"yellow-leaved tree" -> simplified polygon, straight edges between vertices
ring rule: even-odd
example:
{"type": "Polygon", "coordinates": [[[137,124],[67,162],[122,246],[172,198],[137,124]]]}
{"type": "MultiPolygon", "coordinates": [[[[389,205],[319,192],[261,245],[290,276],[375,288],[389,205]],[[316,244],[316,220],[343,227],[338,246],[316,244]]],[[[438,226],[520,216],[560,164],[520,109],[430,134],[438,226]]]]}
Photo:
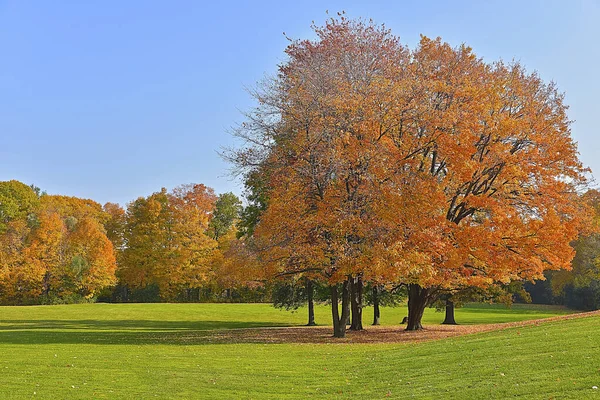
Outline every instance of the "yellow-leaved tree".
{"type": "Polygon", "coordinates": [[[34,188],[14,181],[0,183],[0,188],[8,185],[12,190],[0,190],[5,198],[2,203],[6,207],[3,231],[0,236],[0,301],[12,304],[33,303],[43,301],[67,301],[77,298],[91,298],[102,289],[115,283],[116,262],[112,244],[107,237],[103,225],[106,217],[100,205],[92,201],[73,197],[41,195],[34,188]]]}
{"type": "Polygon", "coordinates": [[[154,284],[159,288],[161,298],[172,299],[180,295],[186,290],[197,289],[209,279],[213,259],[218,243],[207,234],[216,198],[212,189],[200,184],[180,186],[169,193],[164,189],[145,198],[139,198],[128,205],[123,238],[126,244],[123,251],[119,274],[122,283],[133,289],[142,289],[154,284]]]}

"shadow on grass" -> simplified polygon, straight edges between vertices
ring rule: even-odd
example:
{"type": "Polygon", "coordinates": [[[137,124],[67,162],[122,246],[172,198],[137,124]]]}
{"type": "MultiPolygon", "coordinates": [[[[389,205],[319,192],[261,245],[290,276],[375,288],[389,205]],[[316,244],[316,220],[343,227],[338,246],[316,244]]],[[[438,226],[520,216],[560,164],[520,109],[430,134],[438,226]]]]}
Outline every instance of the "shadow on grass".
{"type": "MultiPolygon", "coordinates": [[[[33,320],[9,320],[0,320],[0,344],[46,345],[59,344],[149,345],[196,345],[226,343],[319,343],[331,342],[331,327],[302,328],[298,327],[287,328],[285,323],[262,321],[201,320],[197,321],[133,320],[128,319],[112,320],[79,319],[65,320],[55,319],[33,320]]],[[[358,340],[365,343],[376,341],[396,342],[407,335],[401,333],[401,327],[397,325],[392,327],[382,327],[385,331],[373,329],[360,333],[350,333],[354,341],[358,340]]],[[[429,329],[431,337],[448,336],[448,332],[440,332],[441,328],[429,329]]],[[[489,313],[490,308],[472,309],[468,311],[478,314],[489,313]]],[[[476,328],[463,323],[464,326],[452,329],[472,330],[476,328]]],[[[490,323],[505,322],[496,316],[490,323]]],[[[426,338],[427,334],[419,333],[419,337],[426,338]]],[[[529,310],[518,310],[523,314],[529,310]]],[[[451,335],[462,333],[458,331],[451,335]]]]}
{"type": "Polygon", "coordinates": [[[505,314],[547,314],[551,316],[559,314],[567,314],[574,313],[574,311],[564,306],[552,305],[530,304],[524,304],[516,303],[509,306],[502,304],[474,303],[469,303],[460,309],[458,309],[467,313],[482,314],[493,312],[499,312],[505,314]]]}
{"type": "Polygon", "coordinates": [[[205,320],[195,321],[176,321],[154,320],[93,320],[89,319],[81,320],[12,320],[0,321],[0,332],[4,331],[17,330],[25,331],[34,330],[102,330],[119,331],[128,330],[169,331],[192,330],[206,330],[229,329],[287,326],[281,323],[268,322],[238,321],[209,321],[205,320]]]}
{"type": "MultiPolygon", "coordinates": [[[[289,343],[317,344],[334,343],[391,343],[424,341],[459,335],[464,327],[433,326],[419,332],[407,332],[400,326],[375,327],[358,332],[348,331],[346,337],[342,339],[332,338],[332,328],[328,326],[316,326],[312,327],[300,326],[287,327],[275,326],[267,326],[261,322],[260,327],[240,329],[213,329],[197,330],[178,327],[176,330],[125,329],[115,330],[107,329],[105,324],[100,324],[106,328],[102,330],[86,329],[68,329],[59,323],[56,329],[38,329],[0,330],[0,344],[31,345],[79,344],[96,345],[123,345],[130,346],[157,345],[176,346],[232,344],[266,344],[289,343]]],[[[220,327],[230,322],[214,321],[205,322],[220,327]]],[[[158,324],[164,329],[164,323],[158,324]]]]}
{"type": "Polygon", "coordinates": [[[0,344],[109,344],[113,345],[124,344],[136,344],[140,345],[149,344],[181,345],[227,343],[236,342],[231,335],[224,332],[254,328],[261,328],[284,327],[285,325],[266,322],[205,321],[163,321],[141,320],[12,320],[4,322],[0,321],[0,344]]]}
{"type": "MultiPolygon", "coordinates": [[[[305,344],[346,343],[414,343],[503,328],[513,326],[508,324],[470,326],[462,325],[428,325],[424,330],[416,332],[405,331],[403,326],[390,326],[370,327],[365,330],[357,332],[348,331],[344,339],[336,339],[332,337],[332,328],[327,326],[307,327],[303,326],[289,327],[266,327],[262,324],[258,328],[201,330],[187,329],[167,330],[131,329],[111,330],[107,329],[101,330],[86,329],[8,330],[0,331],[0,344],[31,345],[76,344],[101,345],[123,345],[127,346],[160,345],[173,346],[184,345],[251,344],[301,343],[305,344]]],[[[219,320],[210,323],[219,324],[219,320]]]]}

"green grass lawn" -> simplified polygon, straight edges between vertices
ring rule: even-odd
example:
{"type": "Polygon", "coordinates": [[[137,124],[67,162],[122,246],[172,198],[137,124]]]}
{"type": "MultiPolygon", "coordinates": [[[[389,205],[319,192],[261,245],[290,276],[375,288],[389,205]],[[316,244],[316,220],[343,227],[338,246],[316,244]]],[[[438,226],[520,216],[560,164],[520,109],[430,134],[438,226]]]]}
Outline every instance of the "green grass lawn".
{"type": "MultiPolygon", "coordinates": [[[[254,327],[300,325],[305,322],[305,309],[292,313],[257,304],[89,304],[83,305],[27,307],[0,307],[0,399],[61,398],[107,398],[111,399],[162,398],[336,398],[504,398],[516,396],[531,398],[585,398],[600,395],[592,386],[600,386],[600,317],[592,317],[510,329],[416,344],[264,344],[258,343],[216,344],[205,341],[190,341],[180,339],[191,332],[199,335],[225,329],[254,327]]],[[[514,305],[510,310],[501,306],[471,305],[456,311],[457,322],[467,324],[506,322],[541,318],[570,312],[562,308],[514,305]]],[[[397,324],[406,313],[405,308],[383,308],[382,324],[397,324]]],[[[317,323],[329,324],[328,307],[317,307],[317,323]]],[[[444,315],[430,310],[425,317],[425,324],[438,324],[444,315]]],[[[365,322],[372,318],[372,310],[366,309],[365,322]]]]}

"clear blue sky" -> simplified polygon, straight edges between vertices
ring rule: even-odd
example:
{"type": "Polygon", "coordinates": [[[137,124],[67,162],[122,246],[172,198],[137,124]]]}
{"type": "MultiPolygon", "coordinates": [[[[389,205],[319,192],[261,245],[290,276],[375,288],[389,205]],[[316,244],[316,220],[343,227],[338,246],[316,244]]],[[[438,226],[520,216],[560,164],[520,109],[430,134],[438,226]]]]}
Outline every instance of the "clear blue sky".
{"type": "Polygon", "coordinates": [[[48,1],[0,0],[0,180],[16,179],[37,185],[51,193],[124,203],[166,187],[193,182],[208,184],[218,192],[232,191],[241,194],[242,187],[227,176],[228,165],[220,159],[216,151],[232,142],[227,129],[243,119],[239,110],[247,110],[253,102],[243,89],[275,71],[287,43],[282,32],[293,38],[312,37],[310,22],[322,23],[329,13],[345,10],[349,17],[366,17],[385,24],[408,45],[414,46],[420,35],[439,36],[454,45],[465,42],[487,60],[516,58],[547,80],[555,80],[566,94],[583,163],[600,172],[600,138],[596,124],[600,103],[600,0],[542,1],[310,1],[236,2],[103,0],[99,1],[48,1]]]}

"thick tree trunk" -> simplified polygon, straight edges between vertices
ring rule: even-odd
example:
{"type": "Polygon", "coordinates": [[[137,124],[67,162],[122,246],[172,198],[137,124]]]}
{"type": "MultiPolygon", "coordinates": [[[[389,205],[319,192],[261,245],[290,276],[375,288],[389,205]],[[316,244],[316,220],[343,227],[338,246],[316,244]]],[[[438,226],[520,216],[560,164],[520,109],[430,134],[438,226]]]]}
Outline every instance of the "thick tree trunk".
{"type": "Polygon", "coordinates": [[[313,294],[314,290],[313,287],[313,283],[310,279],[306,281],[306,286],[308,301],[308,321],[307,326],[315,326],[314,305],[313,294]]]}
{"type": "Polygon", "coordinates": [[[455,320],[454,309],[455,309],[453,301],[447,300],[446,299],[445,318],[442,324],[458,325],[457,324],[455,320]]]}
{"type": "Polygon", "coordinates": [[[339,338],[344,338],[346,333],[346,325],[349,319],[350,313],[350,298],[349,283],[347,279],[343,284],[342,297],[342,311],[341,315],[339,314],[338,303],[339,300],[337,286],[331,286],[332,320],[333,318],[333,336],[339,338]]]}
{"type": "Polygon", "coordinates": [[[415,284],[409,284],[408,297],[408,318],[406,330],[409,331],[419,330],[423,329],[421,320],[425,309],[428,304],[430,288],[423,288],[419,285],[415,284]]]}
{"type": "Polygon", "coordinates": [[[374,285],[373,288],[372,296],[373,300],[374,314],[373,324],[371,325],[380,325],[380,318],[379,297],[379,289],[377,285],[374,285]]]}
{"type": "Polygon", "coordinates": [[[350,330],[358,331],[359,330],[363,330],[362,319],[363,299],[363,284],[361,275],[353,278],[349,278],[351,283],[351,310],[352,316],[350,330]]]}

